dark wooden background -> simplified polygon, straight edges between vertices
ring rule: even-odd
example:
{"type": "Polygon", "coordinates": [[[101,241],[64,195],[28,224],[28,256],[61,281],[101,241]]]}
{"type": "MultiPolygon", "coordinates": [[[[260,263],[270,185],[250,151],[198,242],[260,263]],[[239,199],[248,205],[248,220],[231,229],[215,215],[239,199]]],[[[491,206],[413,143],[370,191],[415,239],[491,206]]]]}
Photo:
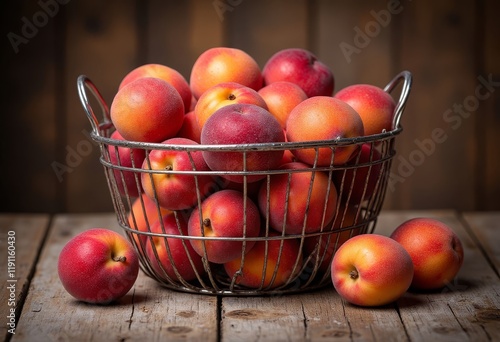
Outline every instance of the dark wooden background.
{"type": "Polygon", "coordinates": [[[500,86],[482,87],[479,100],[475,91],[482,79],[500,82],[500,47],[499,2],[495,0],[394,1],[282,0],[236,0],[144,1],[54,0],[28,1],[2,2],[3,45],[1,136],[1,211],[60,212],[109,211],[112,207],[102,168],[98,162],[99,150],[87,137],[90,127],[77,97],[76,82],[78,75],[85,74],[93,80],[110,104],[122,76],[135,67],[148,62],[162,63],[177,69],[188,79],[191,66],[199,54],[210,47],[227,46],[241,48],[253,56],[261,66],[275,52],[282,48],[301,47],[309,49],[333,69],[336,79],[336,89],[355,83],[370,83],[383,86],[402,69],[410,70],[414,76],[414,86],[402,121],[404,130],[397,142],[398,155],[393,164],[392,186],[387,191],[385,207],[395,209],[452,208],[463,210],[500,210],[500,157],[500,86]],[[443,129],[445,137],[431,144],[435,129],[443,129]],[[340,47],[349,45],[358,49],[348,57],[340,47]],[[66,165],[66,172],[55,174],[54,165],[66,165]],[[369,34],[368,39],[358,41],[359,30],[369,34]],[[382,17],[394,5],[398,13],[382,17]],[[37,25],[34,30],[23,29],[27,22],[37,25]],[[417,142],[427,142],[428,151],[417,142]]]}

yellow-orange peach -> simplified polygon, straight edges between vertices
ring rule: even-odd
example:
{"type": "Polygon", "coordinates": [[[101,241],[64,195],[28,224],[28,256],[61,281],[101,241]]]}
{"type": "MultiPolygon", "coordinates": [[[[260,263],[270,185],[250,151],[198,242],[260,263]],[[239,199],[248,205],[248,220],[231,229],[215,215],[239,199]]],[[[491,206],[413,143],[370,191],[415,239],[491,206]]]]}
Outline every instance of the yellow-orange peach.
{"type": "MultiPolygon", "coordinates": [[[[146,232],[150,231],[151,226],[163,216],[171,212],[164,208],[158,207],[156,203],[143,192],[140,197],[134,200],[130,211],[128,215],[128,225],[133,229],[142,232],[146,232]]],[[[145,241],[146,235],[144,234],[133,234],[133,236],[137,246],[141,251],[140,240],[145,241]]]]}
{"type": "Polygon", "coordinates": [[[111,105],[110,111],[111,119],[116,128],[125,139],[130,141],[151,142],[159,142],[175,136],[182,126],[184,117],[184,105],[178,91],[171,85],[165,81],[158,78],[148,77],[141,77],[129,83],[119,90],[115,96],[111,105]]]}
{"type": "Polygon", "coordinates": [[[409,254],[398,242],[386,236],[375,234],[361,234],[346,241],[336,252],[333,258],[331,268],[331,275],[333,284],[338,293],[347,301],[358,306],[379,306],[388,304],[398,299],[408,290],[413,278],[413,264],[409,254]]]}
{"type": "MultiPolygon", "coordinates": [[[[271,289],[293,282],[293,279],[301,269],[303,264],[303,259],[298,239],[271,239],[267,241],[260,241],[256,242],[253,248],[246,254],[243,262],[241,257],[224,264],[225,271],[232,280],[238,271],[235,281],[236,284],[256,289],[260,288],[271,289]]],[[[276,237],[279,235],[271,231],[269,237],[276,237]]]]}
{"type": "Polygon", "coordinates": [[[198,98],[209,88],[219,83],[228,82],[235,82],[251,88],[257,90],[261,88],[263,84],[263,77],[259,66],[255,60],[246,52],[236,48],[220,47],[214,47],[203,52],[197,59],[193,65],[190,77],[190,84],[193,95],[198,98]]]}
{"type": "MultiPolygon", "coordinates": [[[[333,140],[341,138],[351,138],[363,136],[364,132],[363,123],[360,116],[354,109],[344,102],[336,98],[325,96],[316,96],[303,101],[295,107],[289,115],[286,125],[286,131],[288,142],[300,142],[322,140],[333,140]]],[[[329,166],[333,160],[333,165],[340,165],[346,163],[357,148],[353,145],[342,147],[336,147],[333,153],[332,148],[323,147],[319,149],[316,165],[321,166],[329,166]]],[[[298,160],[311,165],[315,164],[316,154],[316,149],[312,148],[305,148],[303,149],[297,149],[292,151],[298,160]]]]}
{"type": "Polygon", "coordinates": [[[406,221],[396,228],[390,237],[402,245],[409,253],[413,262],[415,273],[412,284],[412,288],[429,290],[441,288],[452,282],[463,264],[464,252],[462,244],[456,233],[447,225],[439,220],[421,217],[406,221]]]}
{"type": "Polygon", "coordinates": [[[297,85],[293,83],[284,81],[272,83],[260,89],[258,92],[265,101],[271,114],[273,114],[281,125],[284,130],[286,126],[286,121],[291,110],[308,97],[304,91],[297,85]]]}
{"type": "Polygon", "coordinates": [[[270,226],[280,232],[286,231],[286,234],[294,234],[311,233],[323,230],[334,217],[337,203],[337,192],[333,183],[325,173],[310,171],[308,166],[299,162],[292,162],[281,166],[280,170],[290,170],[290,174],[286,173],[279,173],[271,175],[268,182],[264,182],[259,190],[258,199],[259,208],[263,216],[268,216],[270,226]],[[301,169],[305,171],[294,172],[301,169]]]}
{"type": "Polygon", "coordinates": [[[378,134],[392,129],[392,124],[394,112],[396,104],[391,95],[380,88],[376,86],[367,84],[355,84],[342,89],[336,93],[334,97],[344,101],[357,111],[363,121],[365,134],[366,135],[378,134]]]}
{"type": "Polygon", "coordinates": [[[129,83],[141,77],[154,77],[159,78],[169,83],[177,90],[183,101],[185,111],[189,110],[191,105],[192,95],[190,87],[187,81],[181,73],[170,67],[160,64],[150,63],[152,64],[145,64],[138,67],[129,72],[122,80],[119,86],[120,89],[129,83]]]}
{"type": "Polygon", "coordinates": [[[205,123],[212,114],[219,109],[227,105],[240,103],[251,104],[267,109],[266,101],[253,89],[234,82],[223,82],[225,83],[220,83],[206,90],[200,97],[197,102],[194,110],[196,119],[201,131],[205,123]]]}

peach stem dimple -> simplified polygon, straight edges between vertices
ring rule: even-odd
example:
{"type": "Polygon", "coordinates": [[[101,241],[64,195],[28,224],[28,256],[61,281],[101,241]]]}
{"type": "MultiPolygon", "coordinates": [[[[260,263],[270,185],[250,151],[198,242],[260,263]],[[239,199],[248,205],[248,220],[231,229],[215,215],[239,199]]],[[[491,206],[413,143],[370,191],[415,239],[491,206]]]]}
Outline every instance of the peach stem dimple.
{"type": "Polygon", "coordinates": [[[357,279],[359,276],[359,274],[355,268],[354,270],[352,270],[349,274],[351,279],[357,279]]]}
{"type": "Polygon", "coordinates": [[[113,261],[120,262],[124,262],[126,261],[126,257],[124,256],[114,256],[112,257],[113,261]]]}

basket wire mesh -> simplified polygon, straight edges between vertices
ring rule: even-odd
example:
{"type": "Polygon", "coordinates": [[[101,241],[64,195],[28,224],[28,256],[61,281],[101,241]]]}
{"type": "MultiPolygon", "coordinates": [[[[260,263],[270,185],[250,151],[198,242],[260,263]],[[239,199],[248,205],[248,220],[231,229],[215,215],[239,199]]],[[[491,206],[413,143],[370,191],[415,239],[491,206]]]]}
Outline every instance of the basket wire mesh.
{"type": "Polygon", "coordinates": [[[412,77],[410,72],[404,70],[391,80],[383,90],[391,94],[401,85],[393,120],[393,129],[376,135],[321,141],[271,143],[236,145],[193,145],[150,143],[121,140],[110,138],[114,129],[107,104],[92,81],[83,74],[77,79],[77,89],[84,110],[92,127],[91,138],[100,145],[100,161],[103,166],[118,223],[137,251],[143,272],[167,288],[185,292],[218,295],[261,295],[294,293],[308,291],[331,285],[330,264],[335,252],[343,242],[355,235],[373,232],[383,203],[395,148],[395,140],[402,130],[400,122],[411,87],[412,77]],[[242,215],[243,232],[239,237],[206,236],[203,229],[197,235],[188,233],[189,218],[203,227],[204,221],[202,207],[204,200],[210,195],[231,187],[228,176],[242,177],[242,183],[237,187],[243,198],[242,215]],[[183,210],[167,210],[158,204],[158,191],[152,177],[158,174],[194,177],[195,204],[191,208],[183,210]],[[304,168],[249,171],[245,165],[249,153],[268,151],[288,151],[302,149],[315,150],[314,163],[304,168]],[[292,215],[290,192],[295,174],[306,174],[310,179],[306,197],[301,232],[287,232],[287,215],[292,215]],[[199,152],[240,154],[243,160],[243,169],[237,171],[197,170],[194,157],[199,152]],[[186,152],[193,170],[158,170],[151,167],[150,154],[156,150],[186,152]],[[278,177],[286,179],[285,209],[282,229],[276,230],[271,221],[272,216],[270,192],[273,180],[278,177]],[[231,243],[239,246],[238,257],[231,261],[233,272],[228,272],[224,264],[208,261],[208,247],[215,242],[231,243]],[[260,207],[260,230],[257,236],[249,234],[250,219],[246,211],[252,203],[258,203],[255,193],[255,182],[248,182],[249,177],[261,176],[259,188],[266,195],[260,207]],[[319,209],[313,199],[313,184],[325,175],[328,180],[324,194],[323,207],[319,209]],[[355,147],[356,151],[348,164],[335,165],[335,151],[347,147],[355,147]],[[319,216],[320,228],[312,232],[307,231],[308,216],[313,217],[313,212],[319,216]],[[327,148],[332,152],[329,165],[318,165],[319,152],[327,148]],[[100,123],[87,95],[88,90],[100,106],[102,118],[100,123]],[[153,197],[143,194],[143,179],[150,179],[153,190],[153,197]],[[213,178],[209,191],[200,188],[203,176],[213,178]],[[334,212],[331,216],[331,193],[335,193],[334,212]],[[250,284],[241,285],[242,277],[253,278],[250,284]],[[123,164],[123,151],[127,151],[128,165],[123,164]],[[199,246],[198,253],[192,253],[195,243],[199,246]],[[178,258],[179,252],[185,258],[178,258]]]}

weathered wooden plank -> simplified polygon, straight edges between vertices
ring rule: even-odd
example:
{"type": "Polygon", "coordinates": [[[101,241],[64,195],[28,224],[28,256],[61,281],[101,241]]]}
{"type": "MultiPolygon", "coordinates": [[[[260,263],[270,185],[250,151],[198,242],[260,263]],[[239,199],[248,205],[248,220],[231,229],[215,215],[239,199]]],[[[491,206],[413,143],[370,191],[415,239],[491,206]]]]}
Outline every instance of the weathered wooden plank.
{"type": "Polygon", "coordinates": [[[129,293],[114,305],[104,306],[90,305],[74,300],[62,287],[57,274],[57,261],[60,251],[69,239],[80,232],[93,227],[104,227],[119,231],[114,214],[83,215],[64,215],[56,216],[51,231],[37,267],[13,341],[54,340],[84,340],[105,341],[112,340],[145,341],[184,340],[215,341],[217,337],[217,299],[213,297],[192,295],[174,292],[158,286],[156,282],[146,276],[141,272],[136,283],[129,293]]]}
{"type": "Polygon", "coordinates": [[[0,180],[0,187],[5,195],[0,201],[3,212],[53,212],[59,210],[59,183],[51,165],[57,157],[56,148],[58,132],[57,125],[57,114],[60,107],[57,94],[59,88],[58,79],[58,24],[64,6],[57,3],[49,10],[51,15],[36,1],[20,1],[5,4],[1,12],[4,31],[2,50],[2,78],[5,85],[1,91],[2,113],[9,113],[2,116],[2,127],[9,128],[2,131],[3,142],[0,146],[2,173],[0,180]],[[29,167],[23,167],[27,159],[29,159],[29,167]],[[22,179],[22,181],[12,181],[15,179],[22,179]]]}
{"type": "Polygon", "coordinates": [[[402,123],[404,130],[397,144],[398,153],[393,164],[393,176],[388,189],[392,194],[387,198],[392,200],[386,204],[393,209],[453,208],[459,210],[474,207],[475,198],[463,194],[473,194],[475,190],[476,140],[474,126],[479,113],[473,100],[475,87],[479,84],[472,54],[477,45],[474,36],[475,20],[475,2],[459,2],[449,0],[438,2],[429,2],[401,1],[405,9],[396,17],[400,22],[393,47],[398,55],[394,65],[411,71],[415,77],[410,97],[402,123]],[[435,192],[439,184],[439,197],[435,192]]]}
{"type": "Polygon", "coordinates": [[[455,280],[442,289],[437,291],[425,293],[410,292],[398,302],[399,312],[409,338],[413,340],[437,340],[448,341],[469,340],[473,341],[486,340],[498,340],[500,336],[500,285],[498,276],[485,259],[480,249],[468,233],[456,213],[452,211],[406,211],[402,212],[390,211],[381,214],[377,232],[388,235],[400,224],[408,219],[415,217],[429,217],[437,219],[449,225],[459,236],[463,244],[465,257],[463,265],[455,280]]]}
{"type": "Polygon", "coordinates": [[[279,50],[287,48],[309,48],[309,18],[308,18],[310,2],[302,0],[290,2],[285,2],[277,0],[269,1],[261,0],[257,1],[218,1],[228,5],[223,15],[227,39],[227,43],[231,46],[242,49],[251,55],[262,68],[270,57],[279,50]]]}
{"type": "Polygon", "coordinates": [[[18,317],[21,312],[21,308],[27,294],[28,286],[35,268],[35,264],[49,225],[49,215],[41,214],[0,214],[0,250],[2,250],[2,260],[0,263],[0,273],[4,282],[0,294],[0,315],[3,323],[0,328],[0,336],[6,338],[10,335],[9,331],[16,333],[15,316],[13,321],[11,320],[12,310],[15,310],[14,315],[18,317]],[[13,322],[13,326],[8,325],[13,322]],[[9,261],[13,263],[9,265],[9,261]]]}
{"type": "Polygon", "coordinates": [[[480,73],[485,79],[491,78],[494,84],[483,88],[480,96],[484,97],[476,114],[478,118],[476,128],[477,147],[476,151],[478,155],[477,170],[477,184],[476,195],[477,207],[472,209],[487,210],[499,210],[500,178],[497,173],[500,168],[500,160],[497,147],[500,143],[500,137],[498,133],[500,129],[500,96],[498,96],[500,82],[500,42],[498,38],[500,34],[500,28],[496,15],[500,10],[500,2],[493,0],[481,1],[482,10],[477,17],[479,22],[477,36],[478,45],[481,44],[476,52],[478,56],[480,73]]]}
{"type": "Polygon", "coordinates": [[[498,246],[500,246],[500,236],[499,232],[500,228],[500,212],[467,212],[463,214],[466,223],[480,243],[481,247],[489,261],[495,269],[498,275],[500,273],[500,250],[498,246]]]}
{"type": "MultiPolygon", "coordinates": [[[[65,43],[64,88],[67,92],[63,94],[65,103],[66,145],[58,147],[67,152],[68,166],[71,170],[63,175],[67,201],[64,211],[73,212],[99,212],[112,210],[112,204],[103,171],[98,159],[100,155],[99,148],[90,139],[88,135],[91,130],[90,124],[83,110],[77,94],[76,85],[77,76],[86,74],[96,85],[110,106],[122,78],[137,65],[137,57],[139,53],[138,42],[141,38],[138,34],[136,12],[137,14],[136,1],[109,1],[105,2],[92,0],[81,2],[71,2],[67,7],[65,43]]],[[[93,102],[99,119],[103,120],[97,102],[93,102]]]]}

